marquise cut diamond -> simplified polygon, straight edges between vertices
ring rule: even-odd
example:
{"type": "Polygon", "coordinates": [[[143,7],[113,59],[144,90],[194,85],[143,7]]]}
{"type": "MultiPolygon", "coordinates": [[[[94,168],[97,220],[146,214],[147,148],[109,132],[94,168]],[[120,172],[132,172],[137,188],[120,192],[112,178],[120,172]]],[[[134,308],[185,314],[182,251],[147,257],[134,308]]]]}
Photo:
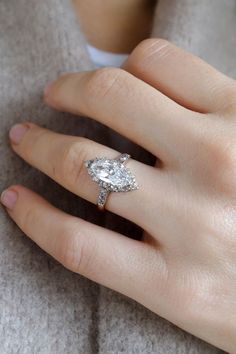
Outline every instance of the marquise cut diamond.
{"type": "Polygon", "coordinates": [[[138,186],[133,175],[127,167],[123,163],[129,156],[124,154],[118,159],[96,158],[92,160],[85,161],[85,166],[87,167],[89,175],[92,177],[93,181],[97,182],[100,186],[111,192],[123,192],[138,189],[138,186]]]}

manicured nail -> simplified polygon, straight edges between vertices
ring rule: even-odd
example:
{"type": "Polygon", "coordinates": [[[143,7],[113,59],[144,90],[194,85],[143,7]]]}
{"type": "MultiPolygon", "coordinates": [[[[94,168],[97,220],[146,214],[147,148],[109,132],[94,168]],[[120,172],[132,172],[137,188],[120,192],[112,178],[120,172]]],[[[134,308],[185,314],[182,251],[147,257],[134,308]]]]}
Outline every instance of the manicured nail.
{"type": "Polygon", "coordinates": [[[1,195],[1,203],[7,208],[11,210],[13,209],[16,202],[18,198],[18,193],[16,191],[8,189],[8,190],[3,191],[3,193],[1,195]]]}
{"type": "Polygon", "coordinates": [[[10,140],[11,140],[13,144],[19,144],[27,131],[28,131],[29,128],[30,127],[25,124],[15,124],[10,130],[9,134],[10,140]]]}

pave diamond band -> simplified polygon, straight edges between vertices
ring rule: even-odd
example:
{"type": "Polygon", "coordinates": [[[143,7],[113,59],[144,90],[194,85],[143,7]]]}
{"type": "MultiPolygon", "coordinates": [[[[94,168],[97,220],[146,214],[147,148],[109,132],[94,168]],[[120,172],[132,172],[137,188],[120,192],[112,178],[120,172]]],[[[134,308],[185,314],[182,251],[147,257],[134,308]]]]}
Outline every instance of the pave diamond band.
{"type": "Polygon", "coordinates": [[[117,158],[113,159],[109,159],[104,157],[100,158],[97,158],[85,161],[85,165],[88,171],[88,173],[91,177],[93,181],[97,183],[100,187],[100,191],[98,197],[97,204],[100,209],[104,209],[106,202],[110,192],[126,192],[138,189],[138,185],[136,182],[135,177],[131,172],[125,165],[131,155],[126,154],[120,154],[117,158]]]}
{"type": "Polygon", "coordinates": [[[97,205],[100,210],[103,210],[105,206],[106,202],[107,199],[110,192],[104,188],[101,187],[99,193],[97,201],[97,205]]]}

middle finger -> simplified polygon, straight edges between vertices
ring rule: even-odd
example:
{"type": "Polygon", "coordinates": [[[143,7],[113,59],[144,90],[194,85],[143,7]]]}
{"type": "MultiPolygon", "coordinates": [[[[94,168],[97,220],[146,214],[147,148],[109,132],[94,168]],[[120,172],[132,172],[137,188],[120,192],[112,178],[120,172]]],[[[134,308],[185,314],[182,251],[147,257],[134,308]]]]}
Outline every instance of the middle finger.
{"type": "Polygon", "coordinates": [[[65,75],[60,78],[49,86],[46,90],[46,102],[53,107],[61,110],[84,115],[91,117],[115,130],[151,152],[165,163],[176,161],[173,157],[179,156],[179,140],[179,135],[182,136],[182,127],[186,127],[186,122],[194,120],[193,113],[175,102],[151,86],[127,72],[123,70],[115,68],[105,68],[94,71],[74,73],[65,75]]]}

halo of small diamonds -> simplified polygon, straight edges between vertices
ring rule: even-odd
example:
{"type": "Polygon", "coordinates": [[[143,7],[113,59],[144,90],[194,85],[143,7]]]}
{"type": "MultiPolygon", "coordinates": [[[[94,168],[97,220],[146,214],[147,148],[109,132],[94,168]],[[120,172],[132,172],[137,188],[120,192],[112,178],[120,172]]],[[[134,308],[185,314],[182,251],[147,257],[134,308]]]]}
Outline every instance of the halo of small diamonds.
{"type": "Polygon", "coordinates": [[[115,159],[109,159],[105,157],[97,158],[90,160],[85,161],[85,165],[87,169],[89,174],[94,182],[98,183],[99,186],[107,191],[112,192],[126,192],[138,189],[138,185],[136,181],[135,177],[132,173],[124,164],[130,157],[128,154],[121,154],[115,159]]]}

